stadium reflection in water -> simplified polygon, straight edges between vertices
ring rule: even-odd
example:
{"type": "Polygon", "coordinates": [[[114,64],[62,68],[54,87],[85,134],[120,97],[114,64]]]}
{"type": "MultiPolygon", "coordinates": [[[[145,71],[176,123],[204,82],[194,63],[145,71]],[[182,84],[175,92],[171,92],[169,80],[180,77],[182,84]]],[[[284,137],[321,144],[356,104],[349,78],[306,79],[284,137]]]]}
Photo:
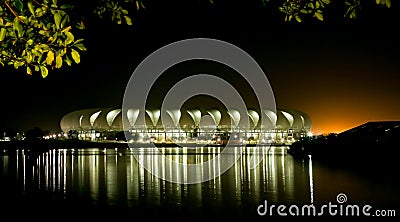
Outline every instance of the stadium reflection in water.
{"type": "MultiPolygon", "coordinates": [[[[286,155],[282,146],[271,149],[241,148],[237,147],[234,152],[226,154],[228,158],[236,158],[241,155],[237,162],[226,172],[206,182],[195,184],[181,184],[173,183],[157,178],[140,166],[136,157],[152,162],[157,169],[170,176],[185,176],[185,169],[174,169],[160,162],[160,155],[148,148],[136,149],[55,149],[37,156],[27,155],[27,150],[19,150],[14,154],[8,154],[0,155],[2,166],[1,174],[3,185],[8,182],[17,185],[18,193],[27,194],[42,191],[50,192],[52,196],[48,201],[60,200],[57,203],[67,200],[69,204],[62,206],[75,207],[74,203],[79,203],[79,207],[106,207],[140,209],[152,209],[158,211],[194,213],[220,213],[226,211],[243,215],[255,214],[257,206],[267,199],[269,203],[288,204],[308,204],[312,202],[316,204],[334,200],[336,194],[343,191],[351,195],[352,201],[378,201],[377,196],[388,202],[391,190],[385,190],[348,173],[333,171],[314,164],[309,160],[296,160],[290,155],[286,155]],[[251,161],[262,160],[254,169],[250,169],[251,161]]],[[[175,161],[192,164],[206,161],[214,158],[219,152],[221,148],[213,147],[211,148],[160,148],[168,157],[175,161]]],[[[220,169],[218,163],[207,173],[218,175],[220,169]]],[[[3,188],[0,193],[8,193],[3,188]]]]}
{"type": "MultiPolygon", "coordinates": [[[[156,207],[164,204],[188,205],[201,207],[234,205],[239,208],[245,204],[255,205],[267,198],[272,201],[294,202],[300,199],[309,202],[310,197],[304,194],[309,193],[309,177],[306,163],[297,163],[292,160],[289,155],[284,155],[284,148],[279,147],[271,150],[254,148],[243,148],[237,147],[234,152],[225,154],[230,158],[238,159],[237,155],[242,155],[234,165],[226,172],[205,183],[197,184],[178,184],[159,179],[152,175],[139,164],[136,157],[152,162],[156,168],[168,176],[185,176],[185,169],[174,169],[161,163],[160,155],[151,149],[67,149],[51,150],[38,156],[30,162],[24,150],[19,150],[15,158],[15,163],[17,174],[17,184],[21,185],[22,192],[40,189],[51,190],[67,198],[80,199],[94,205],[136,206],[143,205],[156,207]],[[251,161],[257,161],[264,158],[254,169],[250,169],[251,161]],[[295,180],[297,185],[301,185],[304,190],[294,190],[295,180]],[[304,164],[300,167],[295,167],[294,164],[304,164]],[[258,158],[250,158],[254,156],[258,158]]],[[[162,152],[174,161],[191,164],[203,162],[214,158],[221,151],[219,147],[206,147],[204,148],[160,148],[162,152]]],[[[213,168],[209,168],[208,175],[220,175],[220,164],[216,163],[213,168]]],[[[3,156],[3,162],[6,158],[12,158],[12,156],[3,156]]],[[[9,159],[4,164],[9,165],[9,159]]]]}

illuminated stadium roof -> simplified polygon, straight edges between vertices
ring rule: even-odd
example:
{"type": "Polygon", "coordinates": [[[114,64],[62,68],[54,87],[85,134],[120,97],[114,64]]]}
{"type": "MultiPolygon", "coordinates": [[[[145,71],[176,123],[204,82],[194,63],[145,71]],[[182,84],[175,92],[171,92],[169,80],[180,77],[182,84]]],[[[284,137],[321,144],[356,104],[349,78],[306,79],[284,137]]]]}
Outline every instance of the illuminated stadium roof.
{"type": "Polygon", "coordinates": [[[94,108],[75,111],[67,114],[62,118],[60,123],[61,129],[65,132],[70,130],[85,131],[95,130],[100,132],[105,131],[123,131],[123,125],[126,129],[147,127],[153,128],[172,127],[179,127],[184,130],[188,130],[204,126],[216,127],[226,129],[243,126],[245,123],[249,123],[247,129],[273,129],[280,130],[309,131],[311,128],[311,120],[307,114],[296,110],[286,109],[279,109],[275,112],[268,110],[257,111],[249,108],[246,113],[241,113],[237,110],[201,109],[181,109],[160,111],[160,109],[145,110],[133,109],[127,109],[123,111],[121,108],[94,108]],[[121,115],[125,115],[123,119],[121,115]]]}

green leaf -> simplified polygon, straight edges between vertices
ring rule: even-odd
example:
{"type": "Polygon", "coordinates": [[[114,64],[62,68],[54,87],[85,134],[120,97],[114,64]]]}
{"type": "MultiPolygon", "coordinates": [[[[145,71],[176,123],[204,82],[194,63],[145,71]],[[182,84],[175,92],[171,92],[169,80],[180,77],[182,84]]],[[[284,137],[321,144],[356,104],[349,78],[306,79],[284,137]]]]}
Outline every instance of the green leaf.
{"type": "Polygon", "coordinates": [[[54,13],[54,19],[57,29],[60,29],[61,17],[61,16],[57,11],[55,12],[54,13]]]}
{"type": "Polygon", "coordinates": [[[297,22],[302,22],[301,18],[299,17],[301,16],[296,15],[295,18],[297,22]]]}
{"type": "Polygon", "coordinates": [[[316,18],[317,16],[317,19],[320,19],[318,20],[323,21],[323,15],[321,13],[317,12],[316,11],[314,15],[315,15],[316,18]]]}
{"type": "Polygon", "coordinates": [[[322,0],[322,2],[326,4],[330,4],[330,0],[322,0]]]}
{"type": "Polygon", "coordinates": [[[74,41],[74,37],[72,33],[68,31],[65,32],[65,33],[67,37],[65,41],[66,46],[67,45],[73,42],[74,41]]]}
{"type": "Polygon", "coordinates": [[[380,4],[380,0],[376,0],[376,4],[380,4]]]}
{"type": "Polygon", "coordinates": [[[45,44],[41,44],[35,47],[39,48],[37,49],[45,50],[49,50],[49,46],[45,44]]]}
{"type": "Polygon", "coordinates": [[[40,17],[44,15],[44,10],[43,12],[42,8],[36,8],[35,11],[36,17],[40,17]]]}
{"type": "Polygon", "coordinates": [[[41,68],[37,65],[35,65],[35,70],[37,73],[40,69],[41,68]]]}
{"type": "Polygon", "coordinates": [[[62,66],[62,57],[59,55],[57,55],[56,58],[56,66],[54,67],[59,68],[62,66]]]}
{"type": "Polygon", "coordinates": [[[140,5],[144,10],[145,8],[145,6],[142,1],[139,1],[140,5]]]}
{"type": "Polygon", "coordinates": [[[72,52],[71,50],[71,55],[73,59],[75,62],[75,63],[79,64],[80,62],[80,55],[76,50],[72,49],[71,48],[72,52]]]}
{"type": "Polygon", "coordinates": [[[23,7],[23,3],[19,0],[14,0],[14,6],[20,11],[22,11],[23,7]]]}
{"type": "Polygon", "coordinates": [[[61,28],[64,28],[66,23],[69,21],[69,16],[67,15],[66,14],[63,18],[63,19],[60,25],[61,28]]]}
{"type": "Polygon", "coordinates": [[[120,16],[116,16],[116,17],[112,19],[115,20],[113,19],[117,20],[117,24],[120,24],[118,25],[122,24],[122,20],[120,16]]]}
{"type": "Polygon", "coordinates": [[[13,22],[14,29],[17,31],[18,35],[18,37],[22,37],[23,33],[23,29],[22,25],[21,25],[19,20],[17,19],[19,18],[15,18],[13,22]]]}
{"type": "Polygon", "coordinates": [[[85,29],[85,26],[82,20],[81,22],[77,23],[75,27],[82,30],[83,29],[85,29]]]}
{"type": "Polygon", "coordinates": [[[71,66],[72,65],[72,61],[71,60],[68,56],[69,55],[66,55],[64,61],[68,64],[66,65],[71,66]]]}
{"type": "Polygon", "coordinates": [[[31,13],[31,14],[35,16],[35,11],[33,6],[32,1],[28,1],[27,5],[28,5],[29,10],[31,13]]]}
{"type": "Polygon", "coordinates": [[[40,64],[42,60],[43,54],[40,54],[37,60],[37,64],[38,62],[40,64]]]}
{"type": "Polygon", "coordinates": [[[308,13],[307,10],[303,9],[301,9],[300,12],[304,14],[307,14],[308,13]]]}
{"type": "Polygon", "coordinates": [[[47,54],[46,60],[46,64],[49,65],[51,65],[54,60],[54,53],[51,51],[50,50],[47,54]]]}
{"type": "Polygon", "coordinates": [[[53,4],[56,5],[57,5],[57,0],[52,0],[53,4]]]}
{"type": "Polygon", "coordinates": [[[344,13],[344,17],[348,16],[350,12],[351,13],[353,9],[353,7],[348,7],[345,14],[344,13]]]}
{"type": "Polygon", "coordinates": [[[83,39],[79,39],[75,41],[74,44],[77,44],[85,40],[83,39]]]}
{"type": "Polygon", "coordinates": [[[130,19],[128,16],[124,16],[125,20],[127,24],[128,25],[132,25],[131,17],[130,19]]]}
{"type": "Polygon", "coordinates": [[[87,50],[85,46],[81,43],[76,44],[74,46],[78,49],[82,51],[86,51],[87,50]]]}
{"type": "Polygon", "coordinates": [[[56,43],[56,41],[58,37],[58,33],[56,32],[53,36],[49,38],[49,42],[50,40],[52,45],[55,41],[56,43]]]}
{"type": "Polygon", "coordinates": [[[73,27],[69,26],[67,27],[61,31],[63,33],[72,29],[72,28],[73,27]]]}
{"type": "MultiPolygon", "coordinates": [[[[136,1],[136,9],[139,10],[140,8],[139,1],[136,1]]],[[[213,0],[209,0],[211,4],[214,4],[214,1],[213,0]]]]}
{"type": "Polygon", "coordinates": [[[389,9],[391,6],[391,0],[386,0],[386,5],[389,9]]]}
{"type": "Polygon", "coordinates": [[[3,41],[5,39],[6,33],[6,29],[5,28],[1,28],[0,33],[0,41],[3,41]]]}
{"type": "Polygon", "coordinates": [[[27,66],[27,70],[26,70],[28,75],[32,75],[32,71],[29,66],[27,66]]]}
{"type": "Polygon", "coordinates": [[[18,16],[19,20],[22,20],[22,23],[28,23],[28,20],[26,16],[18,16]]]}
{"type": "Polygon", "coordinates": [[[31,63],[33,59],[32,52],[28,51],[27,53],[26,60],[27,63],[31,63]]]}
{"type": "Polygon", "coordinates": [[[60,6],[60,8],[65,10],[66,9],[72,9],[73,7],[74,6],[67,4],[63,4],[65,5],[60,6]]]}
{"type": "Polygon", "coordinates": [[[17,69],[21,66],[24,65],[24,62],[19,61],[15,61],[14,64],[13,63],[15,69],[17,69]]]}
{"type": "Polygon", "coordinates": [[[353,19],[357,18],[357,14],[356,10],[353,10],[350,15],[350,18],[353,19]]]}
{"type": "Polygon", "coordinates": [[[41,74],[43,78],[46,78],[48,74],[48,69],[44,66],[40,66],[40,68],[41,74]]]}

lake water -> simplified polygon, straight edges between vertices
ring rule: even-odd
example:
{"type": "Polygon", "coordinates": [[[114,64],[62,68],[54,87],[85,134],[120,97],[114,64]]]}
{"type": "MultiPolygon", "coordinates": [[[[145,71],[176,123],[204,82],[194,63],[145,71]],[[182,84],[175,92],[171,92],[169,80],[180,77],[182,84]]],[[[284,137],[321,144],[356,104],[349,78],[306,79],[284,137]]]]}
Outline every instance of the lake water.
{"type": "MultiPolygon", "coordinates": [[[[179,184],[158,178],[139,165],[137,158],[143,158],[147,161],[159,163],[154,166],[161,171],[168,169],[171,177],[186,175],[178,173],[172,174],[176,170],[160,162],[160,155],[150,148],[115,148],[55,149],[35,156],[25,149],[14,151],[0,150],[0,193],[3,212],[14,209],[31,210],[38,213],[49,210],[65,212],[81,211],[112,212],[116,210],[135,215],[159,215],[182,216],[186,215],[219,216],[241,216],[263,218],[257,212],[258,207],[266,202],[270,205],[300,205],[309,204],[322,205],[331,202],[337,204],[337,194],[346,194],[348,204],[370,205],[375,209],[399,209],[399,193],[398,184],[394,184],[389,180],[376,180],[359,176],[347,170],[332,169],[317,163],[311,158],[299,160],[284,152],[285,147],[278,147],[272,150],[237,147],[231,153],[223,154],[236,161],[232,167],[221,175],[201,183],[193,184],[179,184]],[[250,167],[256,159],[261,162],[254,168],[250,167]]],[[[213,148],[188,148],[182,153],[183,148],[160,148],[166,157],[174,161],[194,164],[214,159],[222,148],[213,148]]],[[[214,167],[207,169],[209,175],[213,176],[221,174],[219,162],[214,167]]],[[[175,169],[179,172],[183,169],[175,169]]]]}

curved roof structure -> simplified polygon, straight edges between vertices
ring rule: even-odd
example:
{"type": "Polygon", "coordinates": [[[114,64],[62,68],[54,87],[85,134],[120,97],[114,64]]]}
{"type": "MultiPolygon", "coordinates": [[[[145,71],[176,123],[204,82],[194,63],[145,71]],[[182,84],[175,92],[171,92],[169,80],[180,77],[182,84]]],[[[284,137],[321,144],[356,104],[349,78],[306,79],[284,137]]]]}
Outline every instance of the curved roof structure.
{"type": "Polygon", "coordinates": [[[224,110],[212,109],[208,110],[194,109],[186,110],[180,109],[162,111],[158,109],[147,110],[143,110],[132,108],[124,110],[120,108],[97,108],[93,109],[86,109],[72,112],[67,114],[62,118],[60,123],[61,129],[65,132],[70,130],[85,131],[93,130],[98,131],[123,131],[123,125],[126,128],[140,128],[144,126],[151,127],[180,127],[184,129],[192,129],[199,126],[202,119],[210,119],[213,121],[205,121],[213,127],[241,127],[243,122],[249,125],[242,125],[249,129],[263,129],[268,130],[275,129],[280,130],[309,131],[311,128],[311,120],[309,116],[303,112],[290,109],[279,109],[275,112],[270,110],[257,111],[253,109],[248,109],[246,113],[242,114],[237,110],[224,110]],[[229,120],[224,122],[222,126],[223,118],[229,120]]]}

